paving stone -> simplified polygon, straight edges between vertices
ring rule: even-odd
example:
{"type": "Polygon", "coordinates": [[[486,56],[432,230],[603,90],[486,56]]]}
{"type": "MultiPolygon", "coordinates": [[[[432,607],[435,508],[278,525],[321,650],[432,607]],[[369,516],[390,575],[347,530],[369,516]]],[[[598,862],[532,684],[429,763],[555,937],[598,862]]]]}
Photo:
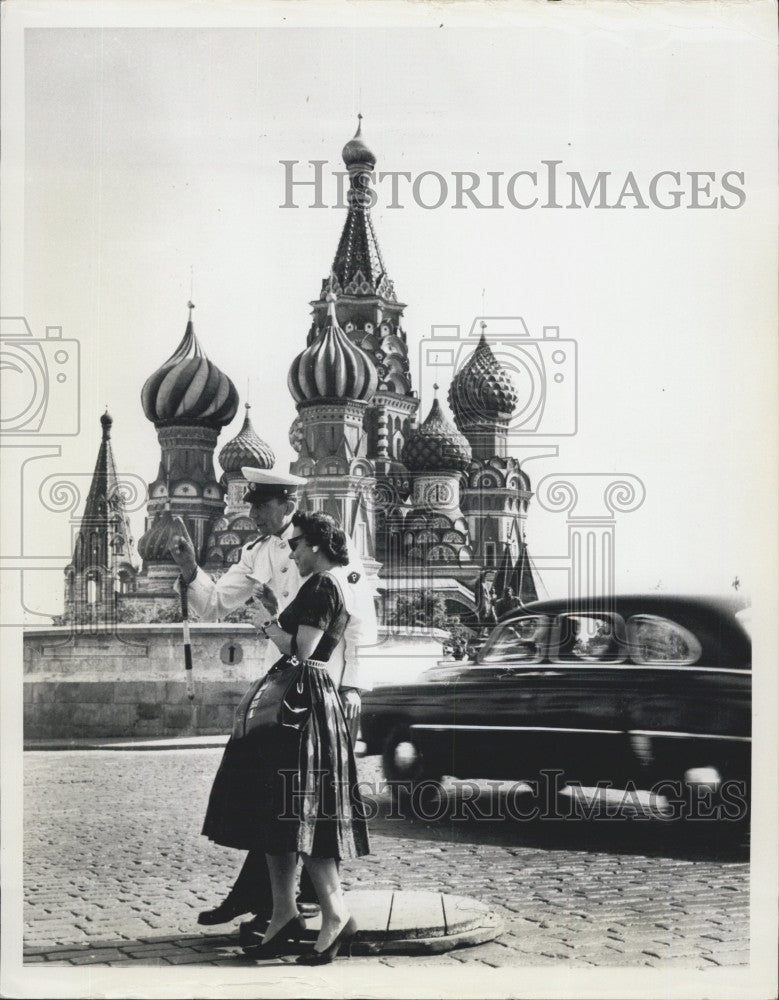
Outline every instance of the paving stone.
{"type": "Polygon", "coordinates": [[[181,950],[180,952],[167,956],[162,960],[169,964],[176,965],[187,964],[197,964],[195,963],[207,964],[208,960],[201,954],[197,952],[181,950]]]}
{"type": "MultiPolygon", "coordinates": [[[[355,889],[418,890],[474,897],[501,912],[506,923],[498,943],[481,944],[443,955],[403,958],[404,962],[516,965],[550,965],[714,968],[716,963],[742,965],[749,960],[749,851],[691,850],[667,827],[611,827],[604,823],[547,824],[540,830],[530,824],[430,823],[390,820],[380,817],[372,823],[372,856],[343,863],[343,883],[355,889]]],[[[221,900],[237,874],[244,854],[213,845],[198,834],[221,748],[166,753],[112,752],[27,752],[24,758],[26,827],[24,844],[25,944],[29,958],[66,965],[65,951],[77,958],[95,952],[94,966],[115,965],[96,954],[120,954],[119,964],[169,964],[169,953],[178,963],[243,967],[229,933],[212,938],[196,925],[197,912],[221,900]]],[[[360,761],[361,775],[377,776],[376,761],[360,761]]],[[[378,963],[378,958],[355,958],[353,962],[378,963]]]]}

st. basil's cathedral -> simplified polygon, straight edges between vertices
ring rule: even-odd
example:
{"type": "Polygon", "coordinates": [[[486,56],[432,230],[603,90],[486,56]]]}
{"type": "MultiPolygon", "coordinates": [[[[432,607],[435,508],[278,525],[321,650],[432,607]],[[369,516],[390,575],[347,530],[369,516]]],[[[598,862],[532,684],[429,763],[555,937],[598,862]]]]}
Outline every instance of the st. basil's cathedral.
{"type": "MultiPolygon", "coordinates": [[[[382,618],[388,620],[399,597],[423,591],[440,593],[450,618],[474,624],[492,596],[503,609],[536,599],[536,584],[525,538],[525,519],[532,494],[529,479],[508,451],[508,428],[519,401],[514,383],[492,352],[485,323],[475,350],[451,381],[446,396],[454,422],[448,418],[437,392],[421,422],[420,399],[412,384],[402,303],[386,270],[369,209],[375,198],[369,184],[377,159],[362,137],[361,125],[342,151],[350,182],[347,216],[331,268],[312,307],[312,321],[305,346],[289,367],[288,386],[297,410],[288,438],[297,455],[289,471],[304,478],[303,507],[328,511],[340,521],[378,589],[382,618]]],[[[159,469],[148,490],[145,530],[135,549],[118,481],[111,443],[112,418],[104,413],[98,458],[72,561],[66,569],[65,621],[86,623],[112,620],[150,622],[176,619],[179,599],[173,587],[178,572],[168,552],[171,514],[182,517],[202,565],[215,579],[240,557],[241,547],[258,536],[243,497],[242,467],[273,468],[276,456],[253,427],[248,402],[241,431],[218,451],[219,478],[213,460],[220,430],[233,420],[241,404],[232,380],[207,358],[195,334],[191,304],[184,336],[174,353],[147,380],[140,395],[144,414],[155,426],[161,450],[159,469]]]]}

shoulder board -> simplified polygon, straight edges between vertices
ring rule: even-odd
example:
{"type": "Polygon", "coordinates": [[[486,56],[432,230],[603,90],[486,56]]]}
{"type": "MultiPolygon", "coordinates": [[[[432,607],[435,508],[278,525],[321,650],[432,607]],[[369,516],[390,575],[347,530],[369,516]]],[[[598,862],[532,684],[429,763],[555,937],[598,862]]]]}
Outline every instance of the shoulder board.
{"type": "Polygon", "coordinates": [[[248,543],[245,547],[245,551],[250,551],[262,542],[267,540],[268,535],[264,535],[252,542],[248,543]]]}

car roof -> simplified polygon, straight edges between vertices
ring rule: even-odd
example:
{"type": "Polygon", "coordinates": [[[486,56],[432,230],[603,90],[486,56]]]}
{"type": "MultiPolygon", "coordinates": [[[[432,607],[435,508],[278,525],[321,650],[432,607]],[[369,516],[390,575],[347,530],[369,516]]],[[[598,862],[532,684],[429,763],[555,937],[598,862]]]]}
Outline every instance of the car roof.
{"type": "Polygon", "coordinates": [[[622,615],[640,613],[660,613],[665,609],[689,610],[695,608],[704,608],[731,617],[745,607],[745,601],[734,596],[724,595],[681,595],[656,592],[636,593],[573,598],[569,597],[534,601],[501,616],[501,621],[522,616],[530,612],[559,614],[569,612],[597,611],[601,612],[612,611],[622,615]]]}

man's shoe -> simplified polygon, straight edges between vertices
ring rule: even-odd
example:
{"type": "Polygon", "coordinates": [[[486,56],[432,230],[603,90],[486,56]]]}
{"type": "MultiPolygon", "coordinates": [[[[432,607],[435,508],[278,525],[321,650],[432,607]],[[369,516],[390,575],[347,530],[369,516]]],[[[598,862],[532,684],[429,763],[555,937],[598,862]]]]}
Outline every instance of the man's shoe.
{"type": "Polygon", "coordinates": [[[250,907],[232,900],[228,897],[220,905],[212,909],[200,912],[197,919],[198,924],[210,926],[229,922],[242,915],[250,911],[250,907]]]}

